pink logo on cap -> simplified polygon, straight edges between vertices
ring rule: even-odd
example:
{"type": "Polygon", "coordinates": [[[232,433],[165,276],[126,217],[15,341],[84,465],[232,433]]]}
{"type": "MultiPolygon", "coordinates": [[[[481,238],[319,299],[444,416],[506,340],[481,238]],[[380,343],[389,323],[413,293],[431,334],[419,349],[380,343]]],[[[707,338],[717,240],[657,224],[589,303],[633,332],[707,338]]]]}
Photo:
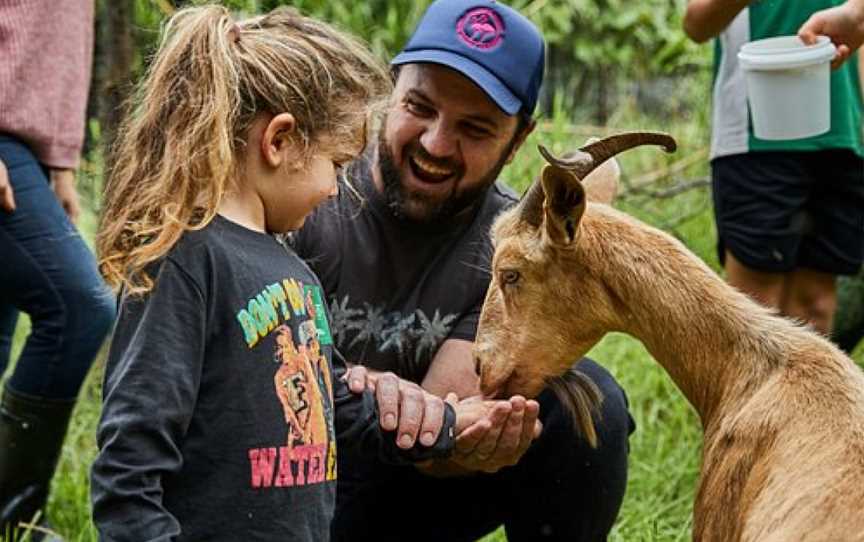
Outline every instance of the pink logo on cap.
{"type": "Polygon", "coordinates": [[[457,34],[462,41],[471,47],[482,49],[491,49],[502,41],[504,33],[504,26],[501,18],[494,10],[484,7],[479,7],[468,10],[459,20],[456,27],[457,34]]]}

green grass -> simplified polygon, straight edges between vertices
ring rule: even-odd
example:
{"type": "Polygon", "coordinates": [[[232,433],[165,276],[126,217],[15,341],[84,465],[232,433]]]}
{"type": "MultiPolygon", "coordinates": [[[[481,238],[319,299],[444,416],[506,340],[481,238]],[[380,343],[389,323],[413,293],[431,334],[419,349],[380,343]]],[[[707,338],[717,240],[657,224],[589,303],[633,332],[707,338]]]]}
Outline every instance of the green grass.
{"type": "MultiPolygon", "coordinates": [[[[624,335],[610,334],[589,354],[609,369],[628,393],[638,430],[631,437],[630,471],[627,491],[621,512],[611,535],[613,541],[674,541],[690,539],[692,505],[701,449],[701,430],[695,413],[665,373],[638,342],[624,335]]],[[[88,470],[95,455],[95,429],[99,413],[100,389],[104,358],[104,352],[97,361],[83,388],[64,448],[48,509],[48,516],[55,529],[70,541],[96,541],[96,534],[90,519],[88,470]]],[[[676,225],[672,231],[696,253],[717,269],[714,247],[715,234],[707,190],[702,189],[668,200],[628,199],[620,204],[622,208],[651,223],[663,225],[689,214],[693,217],[676,225]]],[[[526,149],[508,170],[506,180],[521,191],[538,171],[539,158],[533,149],[539,141],[550,144],[555,151],[567,150],[581,143],[587,135],[584,130],[575,130],[556,116],[548,121],[530,137],[526,149]]],[[[621,157],[624,174],[630,176],[658,169],[705,148],[707,130],[701,130],[698,123],[674,124],[670,130],[680,140],[681,148],[675,156],[669,157],[655,149],[639,149],[621,157]]],[[[613,120],[619,130],[662,124],[641,119],[636,113],[626,111],[613,120]]],[[[30,326],[26,317],[21,317],[12,353],[15,360],[30,326]]],[[[707,161],[700,160],[680,174],[687,179],[707,175],[707,161]]],[[[91,211],[82,220],[82,229],[91,239],[95,222],[91,211]]],[[[506,536],[500,530],[484,538],[484,542],[504,542],[506,536]]],[[[855,357],[860,361],[864,356],[864,350],[859,348],[855,357]]]]}

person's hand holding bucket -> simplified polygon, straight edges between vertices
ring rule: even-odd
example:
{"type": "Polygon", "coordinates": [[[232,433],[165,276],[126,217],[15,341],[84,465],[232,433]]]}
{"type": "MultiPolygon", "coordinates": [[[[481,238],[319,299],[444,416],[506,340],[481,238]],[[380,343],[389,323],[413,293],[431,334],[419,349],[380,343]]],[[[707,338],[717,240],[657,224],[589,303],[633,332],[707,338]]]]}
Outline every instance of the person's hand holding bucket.
{"type": "Polygon", "coordinates": [[[864,43],[864,0],[847,0],[844,4],[816,12],[802,25],[798,32],[799,38],[807,45],[815,45],[818,35],[827,35],[837,47],[837,52],[832,62],[832,68],[837,68],[857,49],[864,43]]]}
{"type": "Polygon", "coordinates": [[[754,41],[744,45],[737,55],[746,77],[747,91],[755,137],[768,140],[785,140],[805,138],[821,134],[830,130],[831,107],[830,102],[830,65],[837,51],[828,36],[818,36],[814,44],[808,45],[796,36],[783,36],[754,41]]]}

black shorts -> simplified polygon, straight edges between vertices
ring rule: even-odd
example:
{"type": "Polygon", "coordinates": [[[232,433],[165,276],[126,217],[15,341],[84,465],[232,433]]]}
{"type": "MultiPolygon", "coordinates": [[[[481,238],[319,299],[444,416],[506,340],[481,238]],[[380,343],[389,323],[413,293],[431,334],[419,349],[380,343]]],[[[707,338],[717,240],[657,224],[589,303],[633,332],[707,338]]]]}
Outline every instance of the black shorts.
{"type": "Polygon", "coordinates": [[[743,265],[758,271],[781,273],[803,268],[834,274],[856,274],[864,258],[864,160],[850,150],[834,150],[803,152],[754,152],[717,158],[712,161],[712,182],[720,262],[728,249],[743,265]]]}

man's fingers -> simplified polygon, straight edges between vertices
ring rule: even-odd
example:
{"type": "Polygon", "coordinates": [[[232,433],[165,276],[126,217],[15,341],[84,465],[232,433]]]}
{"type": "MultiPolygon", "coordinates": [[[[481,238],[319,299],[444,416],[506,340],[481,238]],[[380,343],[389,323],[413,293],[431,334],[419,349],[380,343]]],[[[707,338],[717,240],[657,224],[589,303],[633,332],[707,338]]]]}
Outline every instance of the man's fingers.
{"type": "Polygon", "coordinates": [[[366,389],[367,373],[365,366],[356,365],[349,368],[345,376],[350,390],[354,393],[361,393],[366,389]]]}
{"type": "Polygon", "coordinates": [[[538,419],[539,413],[539,404],[533,400],[526,401],[525,410],[523,416],[523,423],[521,429],[520,443],[519,448],[520,457],[530,445],[533,440],[539,436],[542,425],[538,419]]]}
{"type": "Polygon", "coordinates": [[[444,403],[440,398],[432,394],[424,393],[425,404],[420,431],[420,440],[421,444],[428,447],[433,445],[438,438],[443,422],[445,408],[444,403]]]}
{"type": "Polygon", "coordinates": [[[397,430],[397,421],[399,417],[399,389],[398,378],[391,373],[386,373],[379,376],[376,388],[376,397],[379,407],[380,423],[383,429],[389,431],[397,430]]]}
{"type": "Polygon", "coordinates": [[[491,426],[489,430],[478,445],[475,452],[478,454],[478,459],[482,460],[490,458],[494,453],[498,444],[498,440],[511,412],[512,408],[511,403],[504,401],[499,401],[493,408],[489,416],[491,426]]]}
{"type": "Polygon", "coordinates": [[[500,460],[508,464],[513,464],[518,458],[516,456],[521,446],[523,429],[523,423],[525,408],[525,399],[518,395],[510,400],[512,410],[500,435],[497,448],[494,453],[500,460]]]}
{"type": "Polygon", "coordinates": [[[399,406],[398,433],[397,442],[398,446],[404,449],[408,449],[413,446],[419,432],[422,419],[424,415],[424,408],[425,404],[422,390],[416,386],[403,386],[400,391],[401,399],[399,406]]]}
{"type": "Polygon", "coordinates": [[[467,428],[462,432],[458,434],[455,440],[455,450],[457,454],[463,455],[469,455],[473,453],[479,443],[491,427],[491,423],[486,419],[481,419],[467,428]]]}

